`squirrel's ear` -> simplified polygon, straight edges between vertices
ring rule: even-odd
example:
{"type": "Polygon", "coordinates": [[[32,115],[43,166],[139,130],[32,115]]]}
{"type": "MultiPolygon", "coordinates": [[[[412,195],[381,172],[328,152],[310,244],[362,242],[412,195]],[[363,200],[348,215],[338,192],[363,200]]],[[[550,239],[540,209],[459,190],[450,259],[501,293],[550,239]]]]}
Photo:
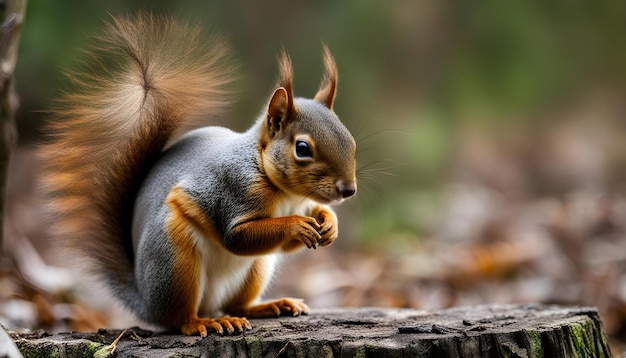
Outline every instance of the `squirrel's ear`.
{"type": "Polygon", "coordinates": [[[292,64],[290,59],[285,50],[283,50],[278,59],[279,65],[279,88],[275,90],[269,103],[268,109],[267,120],[266,124],[271,136],[282,129],[293,116],[295,111],[292,83],[292,64]]]}
{"type": "Polygon", "coordinates": [[[290,110],[290,101],[288,93],[284,87],[279,87],[274,93],[269,103],[267,115],[266,125],[269,132],[272,137],[284,126],[291,115],[290,110]]]}
{"type": "Polygon", "coordinates": [[[317,93],[313,99],[323,104],[328,108],[332,110],[336,92],[338,77],[338,73],[335,61],[328,47],[324,43],[323,48],[323,52],[325,68],[325,73],[317,93]]]}

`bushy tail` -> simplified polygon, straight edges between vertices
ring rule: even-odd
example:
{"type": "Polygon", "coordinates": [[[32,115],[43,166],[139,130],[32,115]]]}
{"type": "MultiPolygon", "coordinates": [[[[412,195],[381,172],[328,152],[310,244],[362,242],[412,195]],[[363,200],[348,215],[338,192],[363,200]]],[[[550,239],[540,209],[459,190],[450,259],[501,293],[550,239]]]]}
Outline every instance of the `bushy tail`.
{"type": "Polygon", "coordinates": [[[81,257],[87,258],[90,270],[100,276],[127,305],[133,305],[132,300],[133,270],[131,231],[132,210],[138,187],[168,141],[184,128],[199,124],[196,120],[213,116],[226,102],[225,86],[233,77],[233,68],[227,64],[226,47],[221,41],[209,36],[198,27],[178,22],[171,18],[145,14],[134,17],[113,19],[89,51],[82,70],[69,74],[72,88],[62,96],[48,126],[49,141],[40,148],[44,167],[43,181],[54,216],[55,234],[81,257]]]}

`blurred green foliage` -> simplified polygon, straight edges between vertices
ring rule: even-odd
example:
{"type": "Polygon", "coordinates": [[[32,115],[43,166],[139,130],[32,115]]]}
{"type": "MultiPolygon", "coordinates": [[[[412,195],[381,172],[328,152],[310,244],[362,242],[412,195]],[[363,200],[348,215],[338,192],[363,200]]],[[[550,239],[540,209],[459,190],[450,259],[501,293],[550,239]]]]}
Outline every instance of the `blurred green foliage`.
{"type": "Polygon", "coordinates": [[[132,13],[140,9],[177,14],[205,24],[230,40],[240,67],[239,100],[233,111],[233,128],[242,129],[251,123],[272,89],[276,73],[275,56],[283,45],[291,54],[295,68],[295,92],[307,97],[314,93],[321,75],[321,41],[327,42],[338,61],[340,80],[336,111],[358,139],[361,183],[358,197],[342,209],[352,215],[350,236],[375,240],[384,232],[421,234],[431,229],[440,205],[439,190],[444,182],[459,130],[467,126],[487,126],[516,121],[531,127],[546,112],[593,88],[607,85],[617,92],[626,90],[626,45],[622,42],[626,29],[626,2],[603,0],[458,1],[375,1],[371,0],[323,1],[211,1],[32,0],[29,6],[21,47],[17,77],[22,103],[20,130],[25,141],[35,138],[43,117],[41,112],[62,86],[62,69],[75,66],[83,48],[98,27],[112,15],[132,13]]]}
{"type": "Polygon", "coordinates": [[[444,97],[464,111],[469,106],[491,107],[503,112],[540,110],[589,85],[595,85],[597,81],[614,81],[623,86],[625,78],[626,47],[620,38],[626,29],[626,3],[611,1],[531,1],[505,2],[487,0],[479,2],[458,2],[457,6],[451,6],[458,29],[455,48],[444,97]]]}

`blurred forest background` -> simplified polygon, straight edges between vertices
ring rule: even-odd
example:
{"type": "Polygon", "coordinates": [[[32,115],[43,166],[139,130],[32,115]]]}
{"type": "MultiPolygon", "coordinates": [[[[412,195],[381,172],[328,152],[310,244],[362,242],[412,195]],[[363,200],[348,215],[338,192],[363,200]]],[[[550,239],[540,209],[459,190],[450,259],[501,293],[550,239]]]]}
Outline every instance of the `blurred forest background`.
{"type": "Polygon", "coordinates": [[[303,296],[312,307],[370,305],[435,309],[468,304],[526,302],[593,305],[599,308],[615,354],[623,350],[626,343],[626,91],[626,2],[605,0],[445,1],[212,1],[33,0],[29,2],[18,58],[17,89],[22,102],[18,118],[20,145],[11,167],[5,250],[11,258],[3,260],[0,281],[0,323],[13,327],[44,328],[51,330],[86,329],[127,324],[126,314],[112,313],[110,302],[93,293],[93,284],[63,267],[64,259],[47,238],[33,184],[38,172],[32,156],[47,106],[63,86],[62,70],[75,67],[86,44],[111,14],[129,14],[141,9],[172,13],[201,22],[229,39],[242,76],[237,82],[238,100],[230,115],[232,128],[242,130],[251,124],[272,91],[276,75],[276,55],[283,45],[291,55],[295,66],[295,93],[300,96],[313,96],[322,74],[321,43],[326,42],[337,59],[340,81],[335,110],[358,140],[359,190],[356,197],[339,207],[340,239],[330,248],[304,252],[286,262],[269,295],[303,296]]]}

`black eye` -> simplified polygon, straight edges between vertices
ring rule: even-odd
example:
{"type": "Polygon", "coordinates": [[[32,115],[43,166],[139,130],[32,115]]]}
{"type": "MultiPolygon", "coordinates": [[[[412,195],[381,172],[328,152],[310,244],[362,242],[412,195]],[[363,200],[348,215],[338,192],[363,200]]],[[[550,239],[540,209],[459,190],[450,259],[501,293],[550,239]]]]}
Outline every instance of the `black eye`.
{"type": "Polygon", "coordinates": [[[296,156],[299,158],[312,158],[313,155],[309,145],[306,141],[302,140],[298,140],[296,141],[295,150],[296,156]]]}

